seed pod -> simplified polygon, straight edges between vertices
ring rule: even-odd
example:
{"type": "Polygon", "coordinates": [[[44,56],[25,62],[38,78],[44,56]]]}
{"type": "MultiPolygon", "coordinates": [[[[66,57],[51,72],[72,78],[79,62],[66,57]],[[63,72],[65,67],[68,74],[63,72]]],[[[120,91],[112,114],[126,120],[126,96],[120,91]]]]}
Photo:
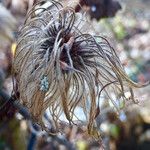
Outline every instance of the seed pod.
{"type": "Polygon", "coordinates": [[[83,111],[86,117],[88,133],[96,135],[95,130],[95,118],[97,115],[97,102],[100,101],[102,95],[111,100],[115,104],[111,97],[111,93],[115,93],[116,96],[120,95],[119,98],[125,100],[126,98],[124,94],[126,88],[131,89],[131,87],[140,87],[143,85],[139,85],[130,80],[125,73],[118,57],[113,49],[105,38],[98,36],[93,36],[88,33],[83,33],[82,30],[85,24],[82,18],[79,22],[77,15],[73,9],[69,7],[65,7],[60,3],[54,1],[46,8],[42,8],[43,2],[48,2],[45,0],[33,7],[33,8],[29,13],[23,27],[20,32],[19,38],[13,65],[14,72],[16,76],[17,83],[20,95],[19,99],[29,110],[34,120],[41,124],[42,120],[42,117],[45,111],[49,108],[50,116],[56,127],[59,127],[59,123],[65,120],[60,118],[63,113],[70,124],[79,119],[74,112],[76,108],[80,107],[83,111]]]}

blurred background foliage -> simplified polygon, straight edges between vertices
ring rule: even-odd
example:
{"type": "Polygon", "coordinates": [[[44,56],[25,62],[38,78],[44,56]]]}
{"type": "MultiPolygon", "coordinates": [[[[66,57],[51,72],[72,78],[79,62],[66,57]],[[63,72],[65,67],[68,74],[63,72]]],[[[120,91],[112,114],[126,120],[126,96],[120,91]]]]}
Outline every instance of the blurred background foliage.
{"type": "MultiPolygon", "coordinates": [[[[150,150],[150,99],[149,101],[150,93],[150,85],[148,87],[134,91],[136,96],[139,101],[138,105],[130,103],[121,110],[119,114],[111,107],[111,104],[105,101],[102,102],[102,111],[98,117],[97,121],[100,127],[102,142],[97,142],[94,140],[88,138],[85,133],[83,133],[81,129],[77,127],[70,127],[63,125],[64,130],[66,134],[64,135],[58,135],[58,137],[49,136],[45,133],[37,131],[35,132],[34,126],[28,122],[11,107],[11,103],[7,103],[7,107],[0,101],[0,150],[23,150],[27,149],[30,150],[35,149],[39,150],[62,149],[68,149],[66,145],[62,142],[64,139],[68,141],[73,145],[70,149],[87,150],[87,149],[94,150],[98,149],[115,150],[150,150]]],[[[150,80],[150,12],[149,8],[150,4],[150,0],[120,0],[119,2],[123,8],[113,17],[109,18],[102,18],[99,20],[92,18],[91,23],[95,30],[95,33],[102,35],[109,39],[116,50],[126,71],[130,78],[137,82],[145,82],[150,80]]],[[[32,7],[34,0],[1,0],[0,5],[0,88],[5,90],[10,96],[13,88],[13,85],[11,75],[11,65],[13,60],[13,56],[15,52],[16,43],[15,42],[18,34],[18,30],[23,22],[28,9],[32,7]]]]}

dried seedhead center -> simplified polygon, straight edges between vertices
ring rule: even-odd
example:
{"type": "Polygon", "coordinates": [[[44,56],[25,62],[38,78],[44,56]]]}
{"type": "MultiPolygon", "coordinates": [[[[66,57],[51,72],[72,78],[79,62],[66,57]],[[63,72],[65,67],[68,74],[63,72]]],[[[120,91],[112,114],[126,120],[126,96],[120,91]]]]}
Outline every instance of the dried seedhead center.
{"type": "Polygon", "coordinates": [[[89,33],[82,32],[86,23],[79,13],[75,12],[74,8],[68,6],[64,6],[60,3],[52,0],[51,1],[45,0],[36,4],[28,14],[26,21],[20,31],[20,34],[18,39],[16,52],[14,60],[13,67],[17,83],[19,93],[20,93],[19,99],[22,104],[28,108],[32,116],[37,123],[42,123],[42,117],[45,111],[49,108],[51,119],[58,130],[60,121],[62,121],[60,117],[63,113],[70,124],[76,120],[80,121],[80,119],[74,112],[77,107],[81,108],[86,118],[88,133],[92,135],[93,129],[97,126],[95,121],[97,110],[97,105],[101,99],[101,95],[107,99],[110,99],[115,106],[115,103],[110,93],[114,93],[118,100],[126,101],[125,93],[126,89],[130,91],[132,100],[134,100],[132,89],[132,87],[142,87],[143,85],[137,84],[130,80],[126,74],[114,49],[110,45],[106,39],[98,35],[94,36],[89,33]],[[46,8],[41,6],[47,2],[52,3],[46,8]]]}

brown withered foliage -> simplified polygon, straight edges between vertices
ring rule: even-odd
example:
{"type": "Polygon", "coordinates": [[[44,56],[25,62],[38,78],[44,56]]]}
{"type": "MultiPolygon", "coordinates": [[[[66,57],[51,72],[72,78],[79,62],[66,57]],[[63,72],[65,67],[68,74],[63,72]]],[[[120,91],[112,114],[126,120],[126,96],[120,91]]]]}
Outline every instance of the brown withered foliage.
{"type": "Polygon", "coordinates": [[[77,12],[86,7],[87,10],[89,14],[92,19],[95,18],[97,20],[102,19],[100,18],[114,17],[119,10],[121,9],[121,5],[118,1],[112,0],[79,0],[79,4],[75,6],[77,7],[75,8],[76,12],[77,12]]]}

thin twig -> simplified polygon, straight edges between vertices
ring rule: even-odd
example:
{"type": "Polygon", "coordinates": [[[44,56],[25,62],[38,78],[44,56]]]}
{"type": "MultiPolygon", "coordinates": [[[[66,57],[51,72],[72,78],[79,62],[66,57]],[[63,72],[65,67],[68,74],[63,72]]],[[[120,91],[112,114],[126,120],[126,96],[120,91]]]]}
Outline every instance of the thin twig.
{"type": "MultiPolygon", "coordinates": [[[[17,100],[14,100],[14,98],[9,96],[4,90],[0,90],[0,95],[1,99],[0,100],[4,103],[11,102],[11,103],[18,111],[25,119],[33,121],[32,120],[31,115],[29,113],[27,109],[28,108],[26,108],[20,104],[21,103],[17,100]]],[[[65,137],[61,138],[59,136],[55,135],[50,135],[54,141],[56,141],[60,144],[65,146],[68,150],[75,150],[75,149],[72,143],[68,141],[65,137]]],[[[40,128],[39,125],[37,125],[36,123],[34,124],[36,129],[37,129],[37,132],[40,128]]]]}
{"type": "Polygon", "coordinates": [[[31,117],[27,109],[28,108],[23,107],[19,102],[18,100],[15,100],[7,94],[4,90],[0,90],[0,95],[2,98],[0,100],[4,102],[4,103],[7,102],[11,102],[12,104],[24,118],[28,120],[31,120],[31,117]]]}

